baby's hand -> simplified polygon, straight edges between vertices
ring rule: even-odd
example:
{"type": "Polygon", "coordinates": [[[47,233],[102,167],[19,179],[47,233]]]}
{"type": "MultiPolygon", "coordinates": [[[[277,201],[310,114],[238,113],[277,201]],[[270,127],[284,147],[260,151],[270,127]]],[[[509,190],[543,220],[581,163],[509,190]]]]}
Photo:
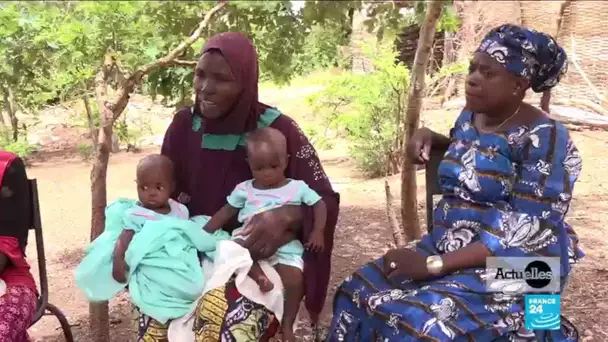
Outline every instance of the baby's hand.
{"type": "Polygon", "coordinates": [[[323,251],[324,247],[324,237],[322,233],[317,233],[313,232],[308,243],[304,246],[309,250],[315,252],[319,252],[323,251]]]}
{"type": "Polygon", "coordinates": [[[114,259],[113,264],[113,266],[112,275],[115,280],[120,283],[126,283],[127,281],[127,274],[129,270],[129,266],[128,265],[124,259],[120,258],[121,259],[114,259]]]}

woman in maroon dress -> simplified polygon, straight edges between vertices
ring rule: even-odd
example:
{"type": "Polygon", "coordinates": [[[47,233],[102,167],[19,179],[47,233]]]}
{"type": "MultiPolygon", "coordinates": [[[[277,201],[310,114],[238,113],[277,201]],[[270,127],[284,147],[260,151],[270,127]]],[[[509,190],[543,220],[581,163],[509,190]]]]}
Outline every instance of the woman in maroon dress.
{"type": "MultiPolygon", "coordinates": [[[[177,112],[166,133],[161,152],[171,158],[175,165],[177,181],[175,198],[188,206],[191,215],[212,215],[226,203],[226,198],[238,183],[253,178],[246,160],[244,145],[246,133],[261,127],[273,127],[286,135],[290,157],[286,177],[304,181],[323,198],[328,210],[324,252],[317,253],[306,252],[304,274],[294,273],[293,281],[305,282],[305,305],[314,324],[317,320],[325,301],[329,278],[333,236],[338,214],[339,196],[332,188],[314,149],[295,121],[277,110],[258,101],[258,63],[255,48],[245,35],[231,32],[220,34],[208,40],[196,67],[194,81],[195,105],[177,112]]],[[[194,328],[198,340],[266,340],[274,335],[278,324],[272,313],[239,294],[231,281],[225,287],[211,291],[200,300],[196,313],[194,328]]],[[[255,258],[266,258],[273,255],[281,245],[294,239],[306,241],[312,229],[313,215],[310,207],[283,207],[256,215],[249,225],[252,229],[247,242],[247,247],[255,258]]],[[[140,317],[140,337],[163,339],[167,329],[148,317],[140,317]]],[[[236,219],[231,226],[224,228],[229,232],[238,226],[236,219]]]]}

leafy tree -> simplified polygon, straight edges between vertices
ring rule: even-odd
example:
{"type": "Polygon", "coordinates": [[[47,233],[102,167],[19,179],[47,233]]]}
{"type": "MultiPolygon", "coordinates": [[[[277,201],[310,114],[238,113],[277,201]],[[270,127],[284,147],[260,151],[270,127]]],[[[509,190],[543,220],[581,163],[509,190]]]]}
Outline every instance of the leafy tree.
{"type": "MultiPolygon", "coordinates": [[[[226,7],[222,14],[204,34],[201,40],[185,51],[179,58],[178,67],[162,68],[152,72],[148,78],[148,89],[153,96],[162,96],[166,101],[177,100],[177,106],[188,100],[191,94],[193,76],[193,69],[205,39],[219,32],[232,31],[238,31],[247,33],[255,45],[259,56],[261,76],[261,80],[272,80],[277,83],[287,83],[294,73],[293,57],[301,52],[306,34],[305,23],[301,20],[298,12],[294,11],[290,1],[257,2],[239,2],[231,3],[226,7]]],[[[178,15],[187,18],[191,18],[194,23],[200,16],[200,4],[197,11],[192,4],[184,4],[177,2],[159,2],[150,4],[150,10],[161,16],[167,16],[167,7],[179,8],[178,15]]],[[[184,27],[180,20],[178,25],[170,28],[171,22],[164,29],[164,41],[170,42],[179,40],[183,33],[178,31],[184,27]]],[[[159,51],[167,50],[165,45],[159,51]]]]}
{"type": "Polygon", "coordinates": [[[38,107],[55,96],[53,87],[50,80],[50,66],[53,62],[53,55],[57,48],[53,36],[55,24],[53,17],[56,12],[40,3],[30,3],[25,6],[11,2],[1,2],[0,7],[0,37],[4,37],[0,41],[0,85],[2,92],[2,102],[7,115],[6,119],[0,116],[0,124],[10,125],[12,133],[11,140],[17,141],[19,133],[19,127],[16,113],[23,108],[33,108],[38,107]]]}
{"type": "Polygon", "coordinates": [[[348,66],[348,56],[344,54],[341,48],[349,44],[350,37],[347,26],[346,28],[341,25],[316,25],[311,28],[310,33],[306,36],[302,52],[294,57],[294,73],[300,75],[304,75],[313,71],[330,68],[342,68],[348,66]]]}
{"type": "Polygon", "coordinates": [[[327,120],[327,125],[344,134],[349,143],[349,152],[357,162],[360,168],[372,177],[391,175],[399,171],[402,157],[401,148],[405,131],[405,106],[409,84],[410,71],[401,63],[395,63],[397,54],[393,45],[388,42],[379,45],[374,42],[367,42],[362,46],[364,55],[372,61],[375,72],[363,75],[348,73],[335,79],[322,91],[309,97],[308,101],[316,113],[327,120]]]}

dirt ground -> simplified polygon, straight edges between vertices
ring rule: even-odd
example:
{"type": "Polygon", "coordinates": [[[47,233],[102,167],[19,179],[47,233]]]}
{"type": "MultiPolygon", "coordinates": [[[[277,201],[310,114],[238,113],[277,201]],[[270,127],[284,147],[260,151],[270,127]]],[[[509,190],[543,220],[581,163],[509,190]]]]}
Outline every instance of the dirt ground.
{"type": "MultiPolygon", "coordinates": [[[[28,170],[30,178],[38,178],[50,292],[50,301],[61,308],[72,324],[76,342],[95,341],[87,332],[88,303],[74,284],[73,272],[82,257],[89,240],[90,210],[89,165],[76,156],[72,157],[56,154],[35,163],[28,170]]],[[[583,157],[583,172],[577,185],[568,220],[578,232],[586,257],[575,270],[562,301],[563,313],[576,324],[584,341],[608,341],[608,320],[605,313],[608,308],[608,269],[605,261],[608,251],[608,227],[608,185],[607,181],[608,160],[599,154],[608,144],[608,132],[583,131],[572,133],[583,157]]],[[[384,181],[380,179],[365,180],[342,150],[320,152],[326,172],[341,196],[340,219],[336,230],[330,293],[325,306],[323,321],[327,325],[331,317],[331,299],[339,282],[359,266],[381,255],[391,247],[392,238],[385,209],[384,181]]],[[[112,156],[108,173],[108,196],[110,200],[120,196],[135,197],[134,173],[136,162],[144,155],[120,153],[112,156]]],[[[110,301],[112,341],[134,341],[136,324],[128,302],[123,299],[110,301]]],[[[64,341],[58,323],[53,317],[45,317],[28,331],[38,341],[64,341]]],[[[453,113],[438,120],[427,119],[425,123],[442,131],[447,130],[446,122],[453,122],[453,113]]],[[[420,217],[424,218],[424,174],[421,170],[418,175],[420,217]]],[[[30,236],[28,255],[33,267],[33,273],[37,273],[37,261],[34,238],[30,236]]],[[[389,181],[397,205],[399,198],[399,177],[391,177],[389,181]]]]}

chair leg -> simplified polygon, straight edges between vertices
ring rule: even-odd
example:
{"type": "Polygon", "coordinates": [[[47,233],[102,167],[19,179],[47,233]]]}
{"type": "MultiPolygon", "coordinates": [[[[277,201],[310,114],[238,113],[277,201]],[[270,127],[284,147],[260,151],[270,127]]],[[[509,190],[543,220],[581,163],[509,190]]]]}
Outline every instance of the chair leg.
{"type": "Polygon", "coordinates": [[[72,333],[71,328],[67,319],[60,309],[50,303],[48,303],[47,308],[47,310],[51,312],[54,316],[56,316],[60,324],[63,331],[66,342],[74,342],[73,336],[72,333]]]}

